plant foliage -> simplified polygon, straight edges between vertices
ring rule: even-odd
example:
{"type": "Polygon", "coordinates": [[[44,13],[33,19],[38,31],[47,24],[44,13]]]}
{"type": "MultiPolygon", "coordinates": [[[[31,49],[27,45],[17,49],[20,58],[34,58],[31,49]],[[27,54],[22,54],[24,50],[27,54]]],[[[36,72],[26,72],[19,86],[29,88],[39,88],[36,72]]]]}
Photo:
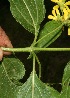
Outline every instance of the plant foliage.
{"type": "Polygon", "coordinates": [[[35,33],[35,31],[38,33],[40,23],[42,22],[45,16],[45,12],[44,1],[42,0],[29,0],[31,1],[27,0],[16,0],[18,1],[14,0],[9,0],[10,2],[11,11],[16,20],[24,27],[29,31],[33,33],[35,33]]]}
{"type": "MultiPolygon", "coordinates": [[[[36,73],[35,68],[35,61],[36,59],[39,65],[40,65],[39,59],[37,57],[35,53],[36,53],[35,51],[31,50],[30,52],[32,53],[33,57],[33,69],[30,75],[30,76],[25,83],[22,83],[18,80],[22,79],[25,74],[25,70],[24,66],[20,60],[16,58],[4,58],[2,62],[0,62],[0,98],[70,98],[70,62],[68,62],[64,70],[64,72],[62,80],[62,89],[60,93],[58,91],[44,83],[39,79],[36,73]]],[[[33,45],[39,49],[45,47],[47,47],[53,42],[60,36],[62,32],[62,28],[64,24],[65,23],[61,21],[57,21],[53,20],[46,23],[41,31],[38,29],[40,29],[40,25],[43,20],[45,16],[45,11],[44,0],[9,0],[10,4],[10,7],[12,14],[16,20],[18,22],[26,29],[34,34],[35,34],[35,38],[33,44],[33,45]]],[[[30,48],[32,49],[32,44],[30,48]]],[[[65,22],[66,24],[66,21],[65,22]]]]}
{"type": "MultiPolygon", "coordinates": [[[[22,62],[15,58],[4,58],[3,62],[0,65],[0,73],[1,71],[0,78],[0,94],[1,98],[32,98],[32,80],[33,77],[32,72],[30,76],[24,84],[21,84],[19,81],[20,78],[22,78],[25,72],[24,65],[23,66],[22,62]],[[14,82],[13,80],[14,77],[14,82]]],[[[64,70],[64,72],[62,82],[62,89],[61,93],[60,93],[53,88],[42,82],[41,81],[36,74],[35,72],[34,77],[35,77],[34,80],[34,96],[33,98],[70,98],[70,84],[69,86],[70,80],[70,61],[66,66],[64,70]]]]}

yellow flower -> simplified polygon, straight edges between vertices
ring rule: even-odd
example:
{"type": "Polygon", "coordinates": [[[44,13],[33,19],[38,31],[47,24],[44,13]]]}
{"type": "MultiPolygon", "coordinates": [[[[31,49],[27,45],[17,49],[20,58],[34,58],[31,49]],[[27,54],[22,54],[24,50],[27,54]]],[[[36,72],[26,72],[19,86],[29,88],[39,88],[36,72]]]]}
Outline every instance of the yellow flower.
{"type": "Polygon", "coordinates": [[[63,9],[64,15],[63,16],[64,20],[67,20],[68,18],[68,12],[66,8],[63,9]]]}
{"type": "Polygon", "coordinates": [[[49,15],[48,18],[50,19],[63,21],[69,19],[70,17],[70,10],[68,6],[69,4],[70,6],[70,1],[69,1],[65,3],[65,1],[63,0],[50,0],[53,2],[57,3],[59,5],[54,6],[52,11],[52,15],[49,15]],[[60,10],[58,9],[60,6],[60,10]],[[61,12],[61,16],[60,14],[61,12]]]}
{"type": "Polygon", "coordinates": [[[69,1],[64,4],[66,5],[70,5],[70,1],[69,1]]]}
{"type": "MultiPolygon", "coordinates": [[[[60,13],[58,9],[60,7],[57,5],[53,7],[53,9],[57,15],[60,15],[60,13]]],[[[53,12],[52,10],[52,13],[54,16],[53,12]]]]}
{"type": "Polygon", "coordinates": [[[70,10],[68,6],[69,4],[70,6],[70,1],[69,1],[64,4],[64,8],[68,9],[66,10],[69,11],[70,10]]]}
{"type": "Polygon", "coordinates": [[[57,5],[55,6],[54,6],[52,11],[52,15],[49,15],[48,17],[49,19],[58,20],[58,18],[60,15],[60,13],[58,9],[60,7],[57,5]]]}
{"type": "Polygon", "coordinates": [[[68,24],[68,21],[70,21],[70,7],[69,9],[70,3],[70,1],[66,2],[64,1],[66,0],[50,0],[53,2],[57,3],[57,5],[53,7],[52,14],[53,15],[49,15],[48,18],[51,19],[58,21],[57,20],[64,22],[65,22],[65,25],[69,26],[68,29],[68,35],[70,35],[70,22],[68,24]]]}
{"type": "Polygon", "coordinates": [[[68,6],[65,6],[64,10],[63,8],[64,16],[63,14],[64,20],[67,20],[68,19],[70,14],[70,10],[68,6]]]}
{"type": "Polygon", "coordinates": [[[49,15],[48,18],[50,19],[57,20],[57,17],[55,17],[51,15],[49,15]]]}

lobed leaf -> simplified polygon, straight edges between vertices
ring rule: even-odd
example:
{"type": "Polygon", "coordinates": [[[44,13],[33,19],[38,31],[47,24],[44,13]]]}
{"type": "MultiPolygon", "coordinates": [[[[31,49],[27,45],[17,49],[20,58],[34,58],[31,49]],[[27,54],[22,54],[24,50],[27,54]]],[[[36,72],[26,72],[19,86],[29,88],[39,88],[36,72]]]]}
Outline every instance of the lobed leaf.
{"type": "Polygon", "coordinates": [[[48,22],[47,22],[42,30],[39,34],[38,42],[36,43],[38,43],[37,46],[38,47],[47,47],[53,42],[61,35],[62,29],[63,24],[59,21],[50,21],[48,22]]]}
{"type": "Polygon", "coordinates": [[[44,0],[16,0],[18,1],[14,0],[9,0],[10,4],[10,6],[12,14],[17,21],[26,29],[34,34],[35,32],[38,33],[40,23],[42,22],[45,16],[45,11],[44,0]]]}

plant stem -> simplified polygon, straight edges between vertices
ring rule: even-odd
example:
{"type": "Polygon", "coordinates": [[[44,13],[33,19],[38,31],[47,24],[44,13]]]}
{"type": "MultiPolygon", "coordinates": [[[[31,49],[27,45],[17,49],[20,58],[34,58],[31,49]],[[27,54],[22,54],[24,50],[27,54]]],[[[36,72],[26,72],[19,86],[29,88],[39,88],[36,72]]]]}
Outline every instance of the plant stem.
{"type": "Polygon", "coordinates": [[[38,58],[34,52],[38,65],[39,65],[39,80],[41,77],[41,64],[38,58]]]}
{"type": "Polygon", "coordinates": [[[30,48],[32,47],[20,48],[6,48],[2,47],[0,48],[4,51],[13,52],[28,52],[41,51],[70,51],[70,48],[42,48],[34,47],[30,48]]]}
{"type": "Polygon", "coordinates": [[[38,32],[40,32],[36,30],[36,27],[35,29],[35,35],[33,43],[32,42],[31,47],[35,46],[36,40],[37,40],[38,32]]]}
{"type": "Polygon", "coordinates": [[[33,67],[32,80],[32,98],[34,98],[34,87],[35,83],[34,85],[35,77],[35,54],[33,52],[33,67]]]}
{"type": "Polygon", "coordinates": [[[70,48],[39,48],[35,47],[34,46],[33,51],[70,51],[70,48]]]}
{"type": "Polygon", "coordinates": [[[0,48],[4,51],[13,52],[31,52],[32,50],[33,49],[29,47],[23,48],[6,48],[2,47],[0,48]]]}

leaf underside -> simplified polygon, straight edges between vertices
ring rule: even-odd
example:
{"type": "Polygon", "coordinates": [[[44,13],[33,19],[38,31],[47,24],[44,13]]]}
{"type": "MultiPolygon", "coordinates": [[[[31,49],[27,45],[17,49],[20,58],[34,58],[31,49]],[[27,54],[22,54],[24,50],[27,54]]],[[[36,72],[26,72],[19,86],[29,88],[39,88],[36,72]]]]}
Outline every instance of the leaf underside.
{"type": "MultiPolygon", "coordinates": [[[[24,69],[23,65],[18,59],[12,58],[4,58],[3,62],[0,64],[0,98],[32,98],[32,94],[33,93],[32,88],[32,82],[33,74],[31,73],[30,77],[28,79],[25,83],[20,85],[16,84],[15,84],[16,78],[17,80],[17,84],[18,82],[18,78],[19,80],[21,76],[22,78],[22,73],[24,76],[24,71],[26,71],[22,69],[24,69]],[[14,78],[12,77],[15,77],[14,79],[15,81],[11,80],[14,78]],[[17,73],[17,77],[14,76],[16,76],[16,75],[17,73]],[[13,72],[12,74],[10,73],[13,72]],[[19,72],[19,76],[18,74],[19,72]]],[[[59,93],[57,91],[50,87],[40,81],[36,74],[33,76],[35,77],[34,80],[34,96],[33,98],[52,98],[51,96],[53,96],[53,98],[57,98],[58,97],[54,97],[59,95],[59,93]]]]}
{"type": "Polygon", "coordinates": [[[61,35],[62,29],[63,24],[59,21],[52,21],[54,20],[47,22],[42,30],[39,35],[37,47],[47,47],[52,43],[61,35]]]}
{"type": "Polygon", "coordinates": [[[10,4],[10,6],[12,14],[16,20],[17,21],[26,29],[34,34],[35,32],[39,33],[37,31],[39,30],[39,26],[40,24],[43,20],[45,16],[45,11],[44,0],[17,0],[17,3],[16,0],[9,0],[10,4]]]}
{"type": "MultiPolygon", "coordinates": [[[[34,94],[33,98],[56,98],[60,95],[59,94],[57,91],[50,87],[40,81],[36,74],[35,74],[34,78],[35,76],[34,83],[34,94]]],[[[33,94],[32,89],[32,77],[33,79],[32,72],[31,74],[27,81],[24,85],[21,86],[23,87],[19,87],[18,96],[18,98],[32,98],[32,92],[33,94]]]]}
{"type": "Polygon", "coordinates": [[[60,98],[70,98],[70,60],[65,67],[63,76],[62,81],[62,89],[61,93],[60,98]]]}
{"type": "MultiPolygon", "coordinates": [[[[23,77],[25,73],[25,69],[24,66],[21,61],[15,58],[4,58],[2,63],[1,61],[0,64],[0,98],[32,98],[32,94],[33,92],[32,87],[34,86],[34,93],[33,98],[70,98],[70,61],[67,65],[64,70],[64,72],[62,82],[62,89],[61,93],[60,93],[54,89],[52,87],[48,86],[39,80],[39,79],[35,73],[34,76],[34,84],[33,86],[32,83],[33,76],[32,72],[30,76],[24,84],[20,83],[19,80],[23,77]]],[[[45,11],[44,0],[17,0],[17,3],[16,0],[9,0],[10,4],[10,6],[12,14],[16,20],[18,22],[26,29],[30,32],[34,33],[32,34],[38,33],[40,26],[40,25],[43,20],[45,16],[45,11]]],[[[43,29],[39,34],[38,43],[37,42],[37,47],[47,47],[59,37],[62,31],[61,29],[62,29],[63,24],[61,22],[57,21],[51,21],[47,23],[46,24],[43,29]]]]}
{"type": "Polygon", "coordinates": [[[69,86],[70,80],[70,61],[67,65],[64,70],[64,73],[62,82],[63,86],[62,84],[62,89],[61,93],[60,93],[54,89],[52,87],[48,86],[41,81],[36,74],[35,72],[34,77],[34,85],[32,84],[33,74],[32,72],[30,76],[24,84],[22,84],[24,83],[20,84],[19,79],[22,78],[25,72],[24,66],[21,61],[15,58],[4,58],[3,62],[1,63],[0,64],[0,98],[32,98],[32,92],[33,94],[32,86],[34,86],[34,93],[33,98],[70,98],[70,84],[69,86]],[[15,82],[17,79],[17,83],[15,82]],[[14,81],[12,80],[13,78],[14,80],[14,81]],[[12,71],[12,75],[11,73],[12,71]],[[18,74],[19,72],[19,76],[18,74]]]}
{"type": "Polygon", "coordinates": [[[13,58],[4,58],[2,62],[0,64],[0,98],[17,98],[16,95],[16,88],[19,86],[17,85],[21,85],[20,84],[18,80],[22,78],[25,73],[24,65],[22,63],[19,59],[13,58]]]}

